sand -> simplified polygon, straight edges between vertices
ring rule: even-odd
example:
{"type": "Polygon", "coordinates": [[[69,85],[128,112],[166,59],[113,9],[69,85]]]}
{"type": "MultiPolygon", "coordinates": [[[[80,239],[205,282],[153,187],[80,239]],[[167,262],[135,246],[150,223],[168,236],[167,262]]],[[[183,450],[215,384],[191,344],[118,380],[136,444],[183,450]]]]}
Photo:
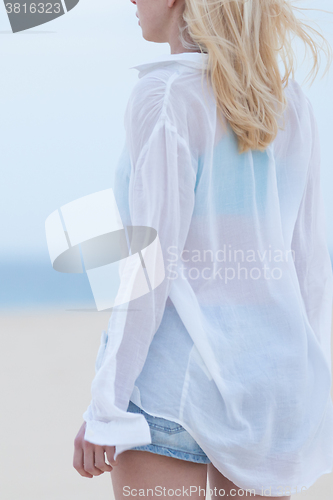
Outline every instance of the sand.
{"type": "MultiPolygon", "coordinates": [[[[106,330],[110,312],[77,312],[62,310],[46,310],[42,311],[0,313],[1,403],[1,420],[0,433],[1,447],[0,480],[0,498],[4,500],[94,500],[113,499],[111,478],[109,473],[89,479],[79,475],[72,465],[74,439],[83,421],[82,416],[90,401],[90,387],[95,373],[94,366],[102,330],[106,330]]],[[[303,500],[332,500],[333,474],[325,474],[306,492],[297,496],[303,500]]]]}

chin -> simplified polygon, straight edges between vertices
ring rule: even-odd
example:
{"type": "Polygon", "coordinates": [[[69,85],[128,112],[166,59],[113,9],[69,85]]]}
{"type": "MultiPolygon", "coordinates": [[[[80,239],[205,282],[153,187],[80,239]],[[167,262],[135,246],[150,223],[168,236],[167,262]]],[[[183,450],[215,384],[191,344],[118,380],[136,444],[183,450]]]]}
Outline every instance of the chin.
{"type": "Polygon", "coordinates": [[[162,41],[161,39],[156,33],[146,32],[142,30],[142,35],[145,40],[150,42],[159,43],[165,43],[167,42],[163,39],[162,41]]]}
{"type": "Polygon", "coordinates": [[[154,37],[152,33],[146,30],[142,29],[142,37],[147,41],[155,42],[155,41],[154,37]]]}
{"type": "Polygon", "coordinates": [[[156,43],[156,40],[152,37],[145,35],[143,35],[143,38],[147,41],[156,43]]]}

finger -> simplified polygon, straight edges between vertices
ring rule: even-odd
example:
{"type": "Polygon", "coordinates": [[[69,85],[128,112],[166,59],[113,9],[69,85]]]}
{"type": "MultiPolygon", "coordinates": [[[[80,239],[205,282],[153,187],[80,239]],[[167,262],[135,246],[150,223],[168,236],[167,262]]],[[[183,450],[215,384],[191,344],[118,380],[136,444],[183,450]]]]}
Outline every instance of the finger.
{"type": "Polygon", "coordinates": [[[94,465],[95,463],[95,452],[94,454],[95,445],[86,441],[84,441],[84,445],[83,449],[84,453],[84,470],[94,476],[98,476],[104,472],[105,471],[101,470],[94,465]]]}
{"type": "Polygon", "coordinates": [[[73,460],[73,466],[79,473],[81,476],[92,478],[93,476],[89,473],[84,470],[83,461],[83,449],[76,446],[75,445],[73,460]]]}
{"type": "Polygon", "coordinates": [[[111,472],[113,468],[112,467],[111,465],[106,464],[105,460],[104,449],[102,446],[95,446],[95,465],[96,467],[104,472],[111,472]]]}
{"type": "Polygon", "coordinates": [[[114,460],[115,450],[115,446],[105,446],[105,454],[106,452],[108,462],[113,466],[118,464],[119,463],[118,460],[114,460]]]}

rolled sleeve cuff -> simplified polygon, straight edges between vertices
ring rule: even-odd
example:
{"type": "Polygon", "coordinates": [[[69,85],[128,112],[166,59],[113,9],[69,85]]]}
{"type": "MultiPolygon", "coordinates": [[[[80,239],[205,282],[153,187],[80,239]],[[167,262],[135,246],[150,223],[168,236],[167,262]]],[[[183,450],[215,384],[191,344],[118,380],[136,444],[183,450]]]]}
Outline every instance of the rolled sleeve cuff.
{"type": "Polygon", "coordinates": [[[90,408],[83,414],[83,418],[86,422],[86,426],[84,440],[100,446],[116,446],[115,458],[120,453],[133,447],[144,445],[151,444],[151,438],[150,429],[146,419],[142,414],[128,413],[122,418],[116,418],[108,422],[104,422],[91,419],[90,408]]]}

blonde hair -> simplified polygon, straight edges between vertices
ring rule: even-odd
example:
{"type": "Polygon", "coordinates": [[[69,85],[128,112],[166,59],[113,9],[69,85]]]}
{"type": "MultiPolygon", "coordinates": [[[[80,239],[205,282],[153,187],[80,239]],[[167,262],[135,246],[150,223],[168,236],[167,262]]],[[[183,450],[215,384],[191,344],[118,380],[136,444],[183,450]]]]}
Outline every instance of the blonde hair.
{"type": "Polygon", "coordinates": [[[208,54],[207,78],[210,77],[219,113],[222,113],[237,136],[239,153],[252,149],[264,151],[275,138],[279,129],[277,120],[283,113],[287,106],[283,85],[287,86],[290,75],[294,76],[296,58],[292,46],[291,34],[296,35],[305,43],[306,55],[309,47],[312,52],[314,61],[310,75],[315,73],[311,86],[319,70],[319,50],[321,49],[327,54],[328,62],[325,75],[332,61],[332,49],[326,39],[316,30],[295,16],[294,10],[323,10],[294,7],[292,0],[185,0],[180,31],[180,39],[184,47],[197,49],[208,54]],[[326,47],[326,51],[313,39],[307,31],[318,34],[326,47]],[[280,54],[286,73],[281,78],[277,56],[280,54]]]}

